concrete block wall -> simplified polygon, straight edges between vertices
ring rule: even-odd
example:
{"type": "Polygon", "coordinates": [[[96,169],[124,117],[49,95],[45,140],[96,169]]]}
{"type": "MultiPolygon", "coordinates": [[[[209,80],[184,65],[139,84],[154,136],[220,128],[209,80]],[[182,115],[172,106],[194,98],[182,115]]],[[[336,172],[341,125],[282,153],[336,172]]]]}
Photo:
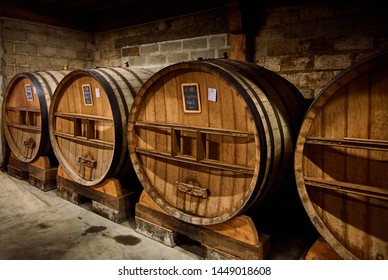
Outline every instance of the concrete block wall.
{"type": "MultiPolygon", "coordinates": [[[[252,17],[252,26],[257,27],[255,33],[253,62],[275,72],[284,77],[297,87],[307,99],[313,99],[334,77],[361,60],[388,47],[388,19],[380,2],[376,0],[310,1],[296,0],[294,1],[264,1],[257,5],[257,16],[252,17]]],[[[199,57],[208,58],[222,57],[224,52],[229,53],[228,20],[224,9],[170,20],[162,21],[96,35],[96,54],[95,61],[97,66],[125,66],[151,68],[156,70],[178,61],[195,59],[199,57]],[[216,41],[219,46],[211,46],[216,41]]]]}
{"type": "Polygon", "coordinates": [[[121,51],[121,60],[123,65],[128,64],[129,67],[141,67],[149,69],[155,72],[169,65],[184,61],[197,60],[201,58],[221,58],[230,51],[227,42],[227,33],[222,33],[224,34],[211,35],[186,39],[169,41],[133,46],[123,47],[121,51]]]}
{"type": "Polygon", "coordinates": [[[3,52],[1,57],[3,61],[1,69],[3,78],[2,90],[4,90],[10,79],[16,74],[22,72],[28,72],[52,70],[62,70],[66,64],[71,69],[89,68],[94,66],[94,57],[95,47],[93,38],[93,34],[86,33],[25,21],[2,18],[4,19],[0,19],[1,25],[0,41],[3,48],[3,52]]]}
{"type": "Polygon", "coordinates": [[[314,3],[314,1],[284,1],[291,4],[273,5],[267,7],[255,41],[255,55],[254,62],[280,74],[296,86],[306,98],[315,98],[323,88],[337,75],[361,60],[375,53],[388,48],[388,19],[379,1],[318,1],[321,3],[314,3]]]}
{"type": "Polygon", "coordinates": [[[205,58],[211,58],[222,57],[224,53],[229,51],[227,36],[227,21],[224,9],[219,9],[200,13],[151,23],[133,27],[96,34],[96,50],[95,60],[96,66],[106,67],[115,66],[124,66],[144,68],[156,71],[166,66],[182,61],[195,60],[200,57],[205,58]]]}
{"type": "MultiPolygon", "coordinates": [[[[2,105],[4,92],[9,82],[17,73],[53,70],[62,70],[66,64],[70,70],[74,69],[89,68],[94,67],[94,55],[95,51],[94,38],[94,34],[85,33],[31,22],[4,18],[0,18],[0,87],[1,91],[0,98],[0,104],[2,105]]],[[[0,143],[0,147],[3,147],[5,142],[3,134],[1,132],[0,143]]],[[[0,167],[4,159],[3,151],[0,150],[0,167]]],[[[0,114],[0,124],[2,120],[2,116],[0,114]]]]}

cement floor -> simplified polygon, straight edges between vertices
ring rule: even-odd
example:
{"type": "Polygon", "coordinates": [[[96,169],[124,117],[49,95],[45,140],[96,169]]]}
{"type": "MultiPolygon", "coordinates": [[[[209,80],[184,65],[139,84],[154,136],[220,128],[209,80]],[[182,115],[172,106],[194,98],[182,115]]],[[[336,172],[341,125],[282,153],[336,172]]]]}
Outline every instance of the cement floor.
{"type": "MultiPolygon", "coordinates": [[[[6,172],[0,170],[0,259],[5,260],[99,260],[103,259],[118,260],[197,260],[202,259],[200,247],[196,244],[185,244],[171,248],[136,232],[134,218],[119,224],[91,212],[87,205],[78,206],[57,196],[57,190],[44,192],[25,181],[9,176],[6,172]]],[[[271,232],[270,252],[266,259],[303,259],[303,255],[316,238],[313,234],[302,234],[298,231],[285,232],[281,229],[271,232]]],[[[306,232],[311,230],[306,228],[306,232]]]]}

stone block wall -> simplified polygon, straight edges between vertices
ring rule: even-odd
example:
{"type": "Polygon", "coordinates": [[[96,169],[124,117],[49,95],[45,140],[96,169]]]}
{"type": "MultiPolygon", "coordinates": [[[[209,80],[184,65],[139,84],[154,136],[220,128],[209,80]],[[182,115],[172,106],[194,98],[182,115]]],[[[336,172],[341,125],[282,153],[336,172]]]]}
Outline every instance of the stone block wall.
{"type": "MultiPolygon", "coordinates": [[[[275,72],[284,77],[297,87],[307,99],[313,99],[338,74],[365,58],[388,47],[388,17],[384,14],[382,5],[378,0],[342,1],[324,1],[282,0],[280,1],[263,1],[253,6],[256,10],[249,11],[252,15],[250,24],[254,30],[253,62],[275,72]]],[[[124,66],[127,62],[130,67],[143,67],[157,70],[170,64],[185,60],[194,60],[199,57],[208,58],[222,57],[224,52],[229,53],[228,21],[225,10],[220,10],[152,23],[96,35],[96,52],[95,61],[97,66],[124,66]]]]}
{"type": "Polygon", "coordinates": [[[224,9],[218,9],[202,13],[194,14],[178,18],[165,20],[142,25],[129,28],[96,34],[96,50],[95,61],[96,65],[101,67],[120,66],[138,67],[145,68],[156,71],[164,67],[181,61],[194,60],[201,58],[213,58],[222,57],[224,53],[229,51],[227,34],[228,28],[224,9]]]}
{"type": "Polygon", "coordinates": [[[1,25],[1,31],[0,38],[3,48],[3,64],[1,69],[4,80],[1,88],[3,91],[9,80],[16,74],[22,72],[27,72],[51,70],[59,70],[63,69],[65,65],[72,69],[76,69],[94,67],[94,55],[95,51],[94,38],[93,34],[86,33],[45,25],[24,21],[8,19],[0,19],[1,25]]]}
{"type": "Polygon", "coordinates": [[[202,58],[221,58],[228,52],[227,39],[227,33],[222,34],[211,35],[187,39],[177,40],[140,45],[137,46],[123,47],[121,51],[122,54],[121,58],[123,66],[124,65],[128,64],[129,67],[141,67],[156,71],[161,69],[169,65],[184,61],[196,60],[202,58]]]}
{"type": "MultiPolygon", "coordinates": [[[[63,70],[65,65],[71,70],[77,69],[94,67],[94,56],[95,50],[94,39],[94,34],[85,33],[26,21],[16,20],[5,18],[0,18],[0,87],[1,91],[0,98],[1,107],[3,102],[3,94],[9,82],[17,73],[53,70],[63,70]]],[[[5,143],[3,133],[1,133],[0,143],[0,147],[3,147],[5,143]]],[[[0,166],[4,159],[2,150],[0,150],[0,166]]],[[[0,124],[2,120],[2,116],[0,116],[0,124]]]]}
{"type": "Polygon", "coordinates": [[[322,89],[326,85],[338,74],[365,58],[388,47],[388,19],[379,1],[345,1],[282,1],[286,4],[268,5],[264,14],[262,23],[257,31],[255,43],[255,63],[263,66],[278,73],[290,81],[303,93],[306,98],[315,98],[322,89]]]}

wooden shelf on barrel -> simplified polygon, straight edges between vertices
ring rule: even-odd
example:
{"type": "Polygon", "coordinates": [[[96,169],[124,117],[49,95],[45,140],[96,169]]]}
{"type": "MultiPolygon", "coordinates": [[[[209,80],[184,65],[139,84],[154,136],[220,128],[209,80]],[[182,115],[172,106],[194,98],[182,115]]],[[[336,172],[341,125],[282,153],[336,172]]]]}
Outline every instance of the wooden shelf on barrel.
{"type": "Polygon", "coordinates": [[[68,133],[57,131],[54,132],[54,136],[77,142],[81,144],[90,145],[99,148],[108,148],[112,150],[114,149],[114,143],[110,141],[106,141],[99,138],[98,133],[98,128],[100,123],[108,124],[113,127],[113,118],[94,115],[71,113],[55,112],[54,115],[55,117],[68,119],[72,121],[71,127],[75,128],[72,133],[68,133]]]}
{"type": "Polygon", "coordinates": [[[239,173],[253,174],[254,168],[246,166],[222,162],[222,161],[211,158],[212,152],[212,148],[209,139],[214,135],[230,137],[232,142],[236,138],[240,138],[245,142],[254,142],[254,134],[250,132],[225,129],[172,124],[152,122],[154,123],[136,122],[134,127],[141,127],[147,129],[160,129],[160,134],[169,134],[167,137],[171,138],[171,145],[169,150],[165,151],[157,150],[157,147],[153,149],[135,148],[136,152],[145,156],[151,156],[189,164],[196,166],[198,166],[239,173]],[[191,137],[189,145],[195,147],[195,151],[191,151],[191,147],[186,147],[184,141],[185,133],[191,133],[191,135],[186,135],[187,138],[191,137]]]}
{"type": "Polygon", "coordinates": [[[11,107],[7,106],[6,109],[8,118],[6,121],[6,125],[10,127],[18,128],[22,130],[29,131],[36,131],[38,134],[41,130],[37,120],[41,117],[41,113],[39,109],[38,108],[24,107],[11,107]],[[10,114],[13,114],[12,113],[16,114],[16,119],[19,121],[15,122],[14,122],[10,120],[10,114]]]}

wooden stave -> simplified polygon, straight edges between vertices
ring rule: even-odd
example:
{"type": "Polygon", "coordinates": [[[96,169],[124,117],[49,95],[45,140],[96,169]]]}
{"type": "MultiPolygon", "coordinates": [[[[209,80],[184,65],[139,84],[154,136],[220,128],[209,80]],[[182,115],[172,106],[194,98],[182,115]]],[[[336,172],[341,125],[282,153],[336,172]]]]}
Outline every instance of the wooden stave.
{"type": "Polygon", "coordinates": [[[81,70],[76,70],[67,75],[63,81],[58,86],[49,111],[49,133],[54,153],[59,163],[70,177],[76,182],[84,186],[95,186],[109,178],[117,176],[127,168],[131,168],[128,153],[126,141],[126,128],[129,109],[132,105],[133,98],[137,93],[138,89],[151,74],[153,73],[145,69],[134,69],[119,67],[101,67],[101,68],[81,70]],[[64,88],[74,80],[83,76],[87,76],[97,81],[106,92],[110,105],[114,107],[113,113],[115,137],[115,147],[112,159],[106,172],[98,178],[94,180],[87,180],[83,178],[72,169],[64,158],[59,146],[55,134],[54,119],[55,107],[58,101],[57,100],[60,96],[62,88],[64,88]]]}
{"type": "MultiPolygon", "coordinates": [[[[352,260],[366,258],[362,254],[351,248],[352,244],[348,244],[347,241],[343,241],[339,234],[334,232],[330,227],[336,225],[328,225],[313,204],[306,186],[305,181],[303,164],[304,153],[306,142],[310,130],[314,123],[315,119],[331,98],[335,98],[337,94],[343,87],[362,76],[380,67],[386,68],[388,64],[388,52],[384,51],[370,56],[345,70],[332,79],[320,92],[308,109],[305,116],[298,135],[295,151],[294,160],[294,169],[298,193],[304,208],[312,223],[319,233],[341,258],[352,260]]],[[[378,258],[377,254],[373,257],[369,254],[367,259],[378,258]]],[[[388,247],[388,241],[386,241],[386,247],[388,247]]],[[[385,219],[380,222],[385,223],[385,219]]]]}
{"type": "MultiPolygon", "coordinates": [[[[306,104],[304,98],[296,87],[285,79],[271,71],[263,67],[239,61],[228,60],[229,64],[235,66],[234,71],[243,71],[244,76],[254,80],[256,86],[265,91],[272,108],[275,113],[275,119],[270,124],[277,122],[279,128],[284,128],[279,130],[280,136],[280,141],[279,146],[281,158],[276,167],[270,167],[275,169],[275,171],[270,171],[271,176],[266,184],[274,187],[270,188],[267,187],[260,190],[255,197],[250,200],[253,202],[246,206],[242,211],[246,209],[253,208],[268,200],[271,196],[282,188],[289,175],[292,166],[292,162],[297,135],[306,110],[306,104]],[[280,115],[286,118],[285,120],[280,120],[280,115]],[[281,96],[284,92],[287,96],[281,96]]],[[[223,60],[216,61],[222,64],[223,60]]]]}
{"type": "MultiPolygon", "coordinates": [[[[128,145],[133,166],[144,188],[153,200],[163,209],[171,215],[183,221],[195,224],[206,225],[217,224],[230,219],[236,215],[240,214],[246,210],[259,204],[269,198],[271,193],[262,191],[256,187],[257,181],[253,181],[250,188],[251,192],[247,197],[245,205],[233,213],[227,213],[221,216],[209,218],[192,216],[170,205],[154,190],[143,169],[139,159],[136,154],[134,140],[136,115],[141,102],[149,87],[171,71],[178,71],[187,68],[194,67],[208,71],[218,71],[217,73],[225,79],[229,79],[232,83],[241,78],[231,72],[242,65],[245,65],[249,71],[256,71],[260,69],[265,72],[265,79],[270,80],[276,78],[281,84],[280,88],[286,88],[294,94],[298,95],[295,101],[298,107],[299,116],[288,115],[286,122],[292,123],[293,131],[289,134],[291,143],[288,148],[288,166],[292,166],[293,151],[298,129],[306,109],[304,99],[298,90],[291,84],[279,76],[263,68],[253,64],[240,61],[210,59],[193,62],[183,62],[167,67],[156,73],[143,85],[134,101],[131,111],[128,126],[128,145]],[[229,70],[222,69],[225,65],[229,70]]],[[[259,115],[258,111],[263,109],[257,107],[252,100],[258,98],[252,88],[250,93],[251,97],[244,97],[250,109],[259,115]]],[[[258,128],[262,134],[269,135],[263,132],[271,126],[270,120],[268,123],[263,122],[260,117],[255,119],[258,128]]],[[[259,172],[256,167],[254,174],[255,177],[264,177],[267,170],[263,167],[259,172]]],[[[274,140],[260,138],[255,135],[256,141],[261,141],[261,146],[266,147],[268,143],[274,140]]],[[[278,166],[274,168],[284,171],[285,169],[278,166]]],[[[263,180],[261,184],[266,186],[267,180],[263,180]]],[[[238,83],[234,83],[235,86],[242,86],[238,83]]],[[[280,146],[280,151],[284,148],[280,146]]],[[[285,156],[282,151],[282,157],[285,156]]]]}
{"type": "Polygon", "coordinates": [[[28,72],[19,73],[15,75],[8,84],[6,89],[2,108],[4,116],[6,115],[7,106],[10,92],[17,84],[20,79],[29,79],[39,100],[39,106],[41,117],[41,121],[40,125],[41,131],[41,135],[38,147],[32,157],[28,158],[21,154],[19,147],[13,141],[6,122],[6,117],[3,117],[3,127],[6,140],[11,150],[18,160],[26,163],[30,163],[37,159],[40,156],[51,156],[52,149],[48,134],[48,113],[52,97],[58,84],[70,71],[58,70],[59,71],[52,70],[50,71],[28,72]]]}

